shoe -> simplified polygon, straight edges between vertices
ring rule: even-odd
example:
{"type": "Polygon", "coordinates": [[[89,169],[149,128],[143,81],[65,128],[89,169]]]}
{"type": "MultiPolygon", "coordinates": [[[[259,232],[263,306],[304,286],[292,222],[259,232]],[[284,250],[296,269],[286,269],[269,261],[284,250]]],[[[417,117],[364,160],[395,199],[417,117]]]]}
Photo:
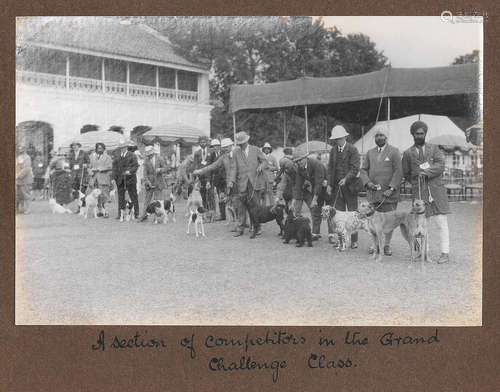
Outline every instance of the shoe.
{"type": "Polygon", "coordinates": [[[101,212],[98,212],[97,215],[97,217],[102,217],[105,215],[101,212]]]}
{"type": "Polygon", "coordinates": [[[233,237],[238,237],[243,235],[244,233],[244,231],[242,230],[238,230],[234,235],[233,233],[233,237]]]}
{"type": "Polygon", "coordinates": [[[447,253],[441,253],[441,254],[438,260],[437,261],[438,264],[442,264],[447,263],[450,261],[449,258],[449,254],[447,253]]]}
{"type": "Polygon", "coordinates": [[[357,242],[353,242],[351,245],[351,249],[356,249],[358,248],[358,244],[357,242]]]}
{"type": "Polygon", "coordinates": [[[312,234],[312,241],[316,241],[320,239],[321,237],[321,235],[319,234],[312,234]]]}
{"type": "Polygon", "coordinates": [[[229,231],[231,232],[238,232],[238,229],[236,228],[234,228],[229,231]]]}
{"type": "Polygon", "coordinates": [[[368,250],[368,254],[371,255],[375,253],[375,248],[372,246],[370,246],[368,250]]]}
{"type": "Polygon", "coordinates": [[[384,255],[388,256],[392,256],[392,251],[389,245],[385,245],[384,248],[384,255]]]}

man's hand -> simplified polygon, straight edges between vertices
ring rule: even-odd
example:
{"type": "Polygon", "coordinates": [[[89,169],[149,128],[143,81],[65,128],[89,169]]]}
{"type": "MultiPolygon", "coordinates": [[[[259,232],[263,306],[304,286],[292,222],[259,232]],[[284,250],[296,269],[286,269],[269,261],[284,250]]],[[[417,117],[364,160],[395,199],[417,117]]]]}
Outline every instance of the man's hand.
{"type": "Polygon", "coordinates": [[[260,174],[261,172],[262,174],[263,168],[262,170],[262,165],[259,165],[256,170],[256,172],[260,174]]]}
{"type": "Polygon", "coordinates": [[[130,171],[128,170],[126,170],[124,174],[127,175],[131,175],[130,171]]]}
{"type": "Polygon", "coordinates": [[[200,170],[199,169],[195,169],[192,174],[196,176],[198,176],[200,174],[200,170]]]}
{"type": "Polygon", "coordinates": [[[373,183],[372,182],[368,182],[366,185],[367,189],[372,190],[370,191],[374,191],[378,190],[377,186],[373,183]]]}
{"type": "Polygon", "coordinates": [[[314,196],[311,202],[311,208],[316,208],[317,206],[317,196],[314,196]]]}
{"type": "Polygon", "coordinates": [[[161,168],[157,168],[156,171],[156,173],[161,173],[162,171],[162,169],[161,168]]]}
{"type": "Polygon", "coordinates": [[[393,193],[393,189],[391,188],[387,189],[387,190],[383,192],[383,195],[386,197],[390,197],[393,193]]]}
{"type": "Polygon", "coordinates": [[[346,183],[346,179],[344,178],[339,181],[339,186],[344,186],[346,183]]]}
{"type": "Polygon", "coordinates": [[[207,190],[211,188],[211,186],[210,182],[207,182],[206,184],[206,188],[207,190]]]}

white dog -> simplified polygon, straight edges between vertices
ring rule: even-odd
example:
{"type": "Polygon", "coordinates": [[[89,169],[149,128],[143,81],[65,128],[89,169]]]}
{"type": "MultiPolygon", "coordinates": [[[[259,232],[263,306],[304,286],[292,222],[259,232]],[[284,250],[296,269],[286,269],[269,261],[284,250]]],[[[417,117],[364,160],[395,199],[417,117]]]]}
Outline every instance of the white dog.
{"type": "Polygon", "coordinates": [[[49,204],[51,208],[53,214],[59,213],[60,214],[68,213],[71,214],[72,212],[71,210],[57,203],[55,199],[54,198],[50,198],[49,200],[49,204]]]}
{"type": "Polygon", "coordinates": [[[194,223],[196,237],[199,237],[200,232],[203,237],[205,237],[205,234],[203,222],[203,215],[204,211],[202,199],[200,191],[200,183],[196,182],[193,187],[193,190],[188,198],[186,210],[187,210],[186,216],[189,216],[188,220],[187,233],[188,235],[190,232],[190,227],[191,223],[194,223]]]}
{"type": "MultiPolygon", "coordinates": [[[[80,213],[86,220],[88,217],[88,213],[92,208],[93,212],[94,218],[97,218],[98,208],[98,199],[102,192],[100,189],[97,188],[92,190],[92,192],[86,196],[80,198],[79,201],[80,209],[80,213]],[[84,200],[85,202],[85,206],[82,206],[84,200]]],[[[80,196],[83,195],[80,191],[80,196]]]]}

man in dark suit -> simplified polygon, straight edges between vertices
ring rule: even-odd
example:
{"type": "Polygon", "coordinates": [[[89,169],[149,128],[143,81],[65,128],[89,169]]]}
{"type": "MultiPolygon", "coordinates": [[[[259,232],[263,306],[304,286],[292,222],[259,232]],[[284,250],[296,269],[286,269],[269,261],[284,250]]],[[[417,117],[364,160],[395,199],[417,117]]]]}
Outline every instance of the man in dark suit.
{"type": "Polygon", "coordinates": [[[297,214],[301,213],[303,202],[305,202],[311,212],[312,224],[312,239],[316,240],[320,238],[321,215],[321,207],[317,204],[321,203],[322,198],[322,190],[326,176],[325,169],[322,163],[315,158],[306,155],[299,157],[295,157],[294,161],[297,163],[297,168],[293,190],[293,195],[292,206],[297,214]]]}
{"type": "MultiPolygon", "coordinates": [[[[264,154],[259,148],[248,143],[249,135],[242,131],[236,134],[235,141],[237,145],[233,151],[233,164],[229,179],[228,188],[236,187],[240,197],[240,205],[241,209],[240,216],[240,224],[239,231],[233,236],[240,236],[244,234],[244,229],[246,225],[246,215],[249,210],[249,199],[258,197],[258,192],[265,189],[266,178],[263,171],[267,166],[267,160],[264,154]]],[[[256,223],[251,239],[260,234],[260,225],[256,223]]]]}
{"type": "MultiPolygon", "coordinates": [[[[193,155],[194,169],[198,170],[203,168],[210,164],[210,153],[208,145],[209,138],[205,136],[201,136],[199,139],[199,148],[193,155]]],[[[200,177],[200,193],[202,197],[203,202],[203,206],[207,209],[209,209],[207,203],[207,184],[208,178],[204,175],[200,177]]]]}
{"type": "Polygon", "coordinates": [[[146,146],[145,153],[146,158],[143,165],[143,174],[145,190],[144,213],[140,221],[145,221],[147,218],[146,209],[153,199],[156,200],[165,200],[164,190],[166,189],[166,183],[163,175],[168,171],[168,166],[164,159],[156,153],[153,146],[146,146]]]}
{"type": "Polygon", "coordinates": [[[118,220],[120,217],[120,211],[125,209],[125,192],[127,191],[134,208],[134,213],[136,220],[139,216],[139,207],[137,191],[137,180],[136,173],[139,166],[135,152],[128,151],[128,147],[134,145],[124,141],[119,144],[114,156],[112,168],[113,178],[117,187],[118,195],[118,220]]]}
{"type": "MultiPolygon", "coordinates": [[[[332,200],[333,206],[338,210],[347,211],[355,211],[358,207],[358,200],[357,196],[361,182],[358,176],[360,169],[360,158],[358,150],[351,144],[346,141],[349,135],[343,126],[337,125],[332,129],[332,133],[330,138],[334,143],[333,147],[330,151],[328,169],[328,183],[327,192],[332,195],[332,200]]],[[[354,232],[351,236],[351,248],[357,248],[358,234],[354,232]]]]}
{"type": "MultiPolygon", "coordinates": [[[[71,151],[69,154],[69,164],[73,182],[72,188],[77,191],[80,191],[85,194],[87,189],[88,182],[87,177],[88,175],[87,168],[91,162],[87,153],[81,149],[82,146],[80,142],[76,141],[72,141],[70,145],[71,151]]],[[[79,207],[78,209],[77,214],[79,211],[79,207]]]]}

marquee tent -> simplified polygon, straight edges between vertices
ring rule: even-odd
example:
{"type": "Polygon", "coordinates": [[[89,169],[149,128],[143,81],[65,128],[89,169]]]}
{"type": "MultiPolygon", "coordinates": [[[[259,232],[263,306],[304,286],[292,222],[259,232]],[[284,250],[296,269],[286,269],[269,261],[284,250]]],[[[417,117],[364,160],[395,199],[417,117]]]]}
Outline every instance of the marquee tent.
{"type": "Polygon", "coordinates": [[[428,130],[426,141],[433,139],[440,141],[448,140],[461,141],[465,146],[466,140],[464,132],[446,116],[441,116],[423,114],[419,115],[415,115],[388,121],[382,121],[373,126],[365,135],[354,144],[362,155],[375,146],[374,136],[377,128],[381,127],[388,133],[388,143],[396,147],[402,152],[413,145],[413,138],[410,132],[411,124],[419,119],[427,124],[428,130]]]}

